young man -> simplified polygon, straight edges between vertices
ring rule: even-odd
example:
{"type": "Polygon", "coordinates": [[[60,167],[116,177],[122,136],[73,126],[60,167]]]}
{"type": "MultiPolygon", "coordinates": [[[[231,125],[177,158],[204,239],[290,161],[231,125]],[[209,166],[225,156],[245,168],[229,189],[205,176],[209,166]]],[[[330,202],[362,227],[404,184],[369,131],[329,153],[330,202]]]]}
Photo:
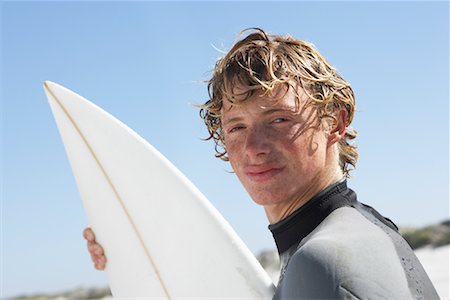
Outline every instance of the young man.
{"type": "MultiPolygon", "coordinates": [[[[439,299],[431,282],[411,249],[398,233],[395,225],[371,208],[357,201],[356,195],[346,184],[350,166],[355,167],[358,155],[356,146],[349,142],[356,137],[356,132],[349,127],[353,118],[355,103],[352,88],[319,53],[311,44],[288,37],[269,35],[262,30],[257,29],[235,44],[229,52],[217,62],[214,73],[208,85],[210,98],[201,109],[201,115],[216,146],[217,157],[230,161],[232,168],[254,201],[264,206],[282,263],[281,275],[274,299],[348,298],[363,299],[439,299]]],[[[102,247],[95,242],[95,236],[89,228],[84,233],[96,269],[104,269],[106,262],[102,247]]]]}

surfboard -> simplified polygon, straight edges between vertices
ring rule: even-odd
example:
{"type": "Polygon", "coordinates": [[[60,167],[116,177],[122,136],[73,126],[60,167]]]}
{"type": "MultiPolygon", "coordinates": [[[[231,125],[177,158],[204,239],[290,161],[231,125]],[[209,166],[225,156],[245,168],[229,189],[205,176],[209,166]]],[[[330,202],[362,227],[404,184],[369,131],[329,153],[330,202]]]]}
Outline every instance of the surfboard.
{"type": "Polygon", "coordinates": [[[176,299],[271,299],[274,292],[273,283],[250,251],[222,216],[196,187],[167,159],[151,145],[123,123],[91,102],[54,82],[45,81],[44,88],[66,150],[85,210],[98,241],[104,248],[108,261],[105,271],[114,297],[121,298],[176,299]]]}

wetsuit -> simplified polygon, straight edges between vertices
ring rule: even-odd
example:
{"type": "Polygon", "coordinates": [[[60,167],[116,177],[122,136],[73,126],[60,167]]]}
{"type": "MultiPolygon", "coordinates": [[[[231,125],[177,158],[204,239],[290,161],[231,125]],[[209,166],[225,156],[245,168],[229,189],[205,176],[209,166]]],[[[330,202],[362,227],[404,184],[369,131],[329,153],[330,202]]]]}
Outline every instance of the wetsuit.
{"type": "Polygon", "coordinates": [[[399,234],[397,226],[372,208],[357,201],[355,192],[348,188],[344,179],[319,193],[303,206],[287,218],[269,227],[275,239],[281,261],[281,272],[277,290],[273,299],[425,299],[440,299],[422,266],[408,244],[399,234]]]}

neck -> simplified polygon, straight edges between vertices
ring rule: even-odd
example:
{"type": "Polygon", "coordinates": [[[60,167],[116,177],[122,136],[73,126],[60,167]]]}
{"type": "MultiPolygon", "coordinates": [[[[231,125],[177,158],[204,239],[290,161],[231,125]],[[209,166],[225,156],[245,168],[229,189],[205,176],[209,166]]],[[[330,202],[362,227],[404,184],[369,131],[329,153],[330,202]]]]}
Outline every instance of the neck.
{"type": "Polygon", "coordinates": [[[268,205],[264,207],[268,220],[270,224],[274,224],[284,219],[290,215],[298,209],[305,204],[315,195],[329,186],[335,183],[343,178],[343,173],[339,170],[338,172],[331,172],[326,176],[317,176],[309,186],[304,190],[299,192],[293,200],[283,201],[277,204],[268,205]]]}

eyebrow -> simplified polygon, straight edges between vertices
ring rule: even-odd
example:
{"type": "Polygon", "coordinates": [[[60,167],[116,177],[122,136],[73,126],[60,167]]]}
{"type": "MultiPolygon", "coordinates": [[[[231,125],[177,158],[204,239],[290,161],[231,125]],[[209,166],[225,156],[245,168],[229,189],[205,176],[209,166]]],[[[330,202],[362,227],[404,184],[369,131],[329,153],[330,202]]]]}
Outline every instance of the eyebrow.
{"type": "MultiPolygon", "coordinates": [[[[294,111],[287,108],[272,108],[267,110],[266,110],[261,113],[264,117],[265,116],[280,112],[292,112],[294,111]]],[[[235,122],[239,122],[243,120],[244,119],[242,116],[239,116],[235,117],[231,117],[233,118],[223,120],[222,125],[224,126],[227,124],[235,122]]]]}
{"type": "Polygon", "coordinates": [[[294,111],[290,109],[287,107],[285,108],[275,108],[269,109],[263,112],[262,115],[269,115],[274,113],[283,112],[292,112],[294,111]]]}
{"type": "Polygon", "coordinates": [[[244,119],[242,118],[244,117],[234,117],[232,118],[223,120],[222,123],[223,127],[224,126],[229,123],[238,122],[244,119]]]}

